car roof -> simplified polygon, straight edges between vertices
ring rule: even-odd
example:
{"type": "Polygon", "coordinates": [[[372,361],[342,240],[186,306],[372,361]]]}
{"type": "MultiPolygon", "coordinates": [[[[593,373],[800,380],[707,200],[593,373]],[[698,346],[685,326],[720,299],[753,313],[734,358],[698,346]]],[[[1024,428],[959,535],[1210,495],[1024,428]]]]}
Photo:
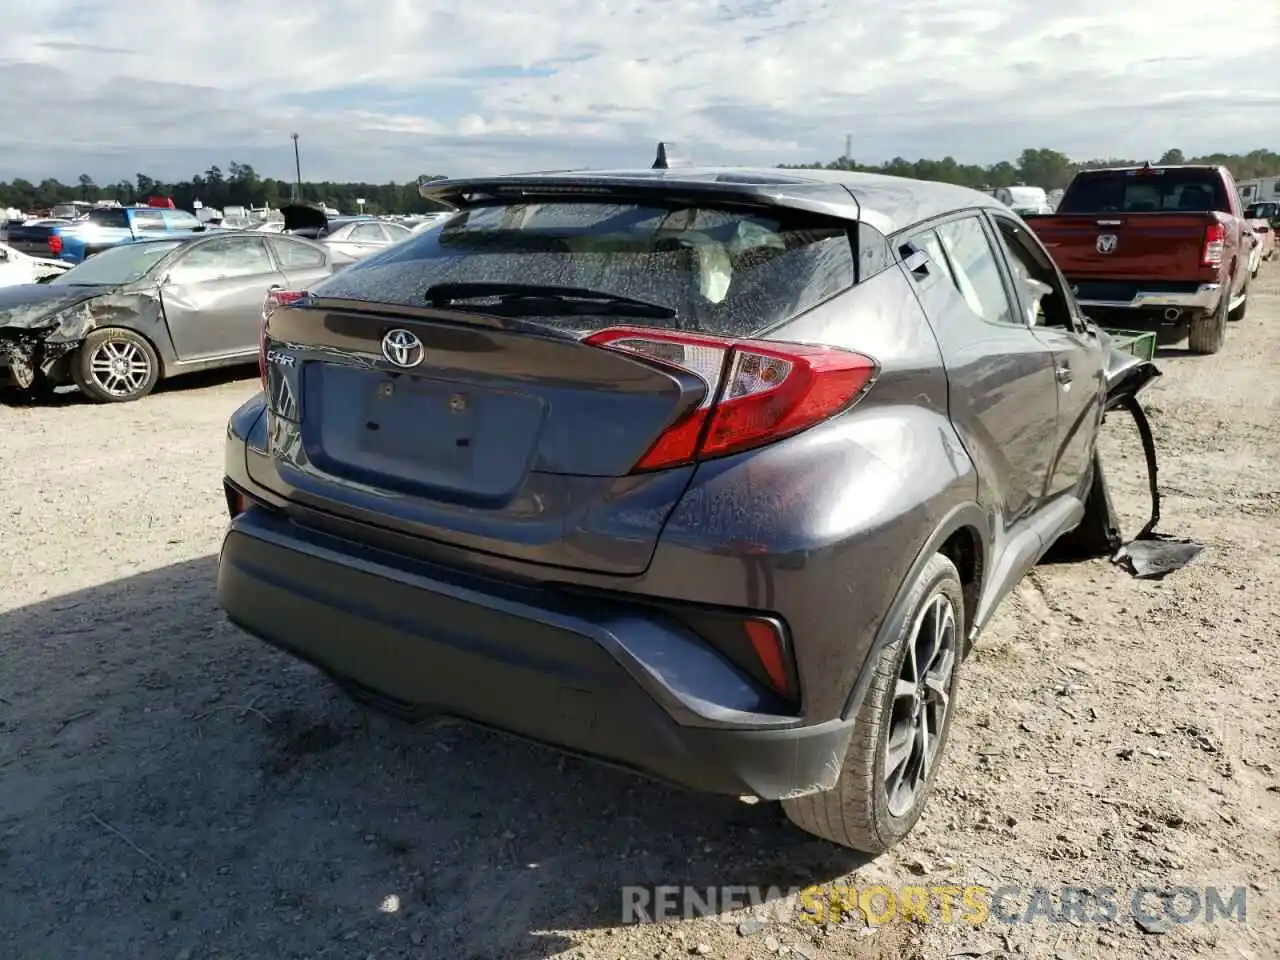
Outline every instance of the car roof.
{"type": "Polygon", "coordinates": [[[955,185],[880,174],[838,170],[707,166],[683,166],[670,168],[548,171],[481,178],[464,178],[426,182],[419,189],[424,198],[466,206],[465,197],[489,194],[538,193],[540,187],[569,196],[632,190],[645,193],[687,193],[758,202],[795,209],[803,209],[867,223],[888,235],[914,224],[959,210],[979,208],[1008,212],[1008,207],[983,192],[955,185]]]}

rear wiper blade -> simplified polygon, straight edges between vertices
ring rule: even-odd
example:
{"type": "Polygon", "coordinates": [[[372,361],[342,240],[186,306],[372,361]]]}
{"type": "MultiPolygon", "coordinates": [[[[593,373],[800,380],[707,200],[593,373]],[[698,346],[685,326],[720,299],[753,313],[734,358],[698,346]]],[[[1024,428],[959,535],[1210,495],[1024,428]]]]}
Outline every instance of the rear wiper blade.
{"type": "Polygon", "coordinates": [[[462,301],[480,299],[496,299],[502,307],[514,307],[523,312],[608,313],[656,319],[673,319],[678,315],[674,309],[652,302],[590,289],[567,286],[474,281],[435,284],[427,288],[423,298],[432,306],[447,307],[456,306],[462,301]]]}

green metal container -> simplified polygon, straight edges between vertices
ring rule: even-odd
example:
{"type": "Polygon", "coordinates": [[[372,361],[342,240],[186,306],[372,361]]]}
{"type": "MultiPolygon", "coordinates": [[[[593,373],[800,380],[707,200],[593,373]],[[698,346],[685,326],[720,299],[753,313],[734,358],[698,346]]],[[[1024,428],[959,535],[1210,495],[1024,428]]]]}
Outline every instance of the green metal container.
{"type": "Polygon", "coordinates": [[[1113,329],[1105,329],[1112,339],[1114,349],[1131,354],[1152,362],[1155,358],[1157,347],[1157,336],[1155,332],[1136,331],[1113,329]]]}

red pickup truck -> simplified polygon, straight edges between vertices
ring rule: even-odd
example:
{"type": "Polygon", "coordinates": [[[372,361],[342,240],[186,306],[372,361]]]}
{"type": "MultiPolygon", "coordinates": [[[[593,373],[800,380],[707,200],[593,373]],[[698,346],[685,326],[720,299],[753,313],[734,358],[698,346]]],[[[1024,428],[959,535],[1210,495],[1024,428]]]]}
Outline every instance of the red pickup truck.
{"type": "Polygon", "coordinates": [[[1024,217],[1057,262],[1085,313],[1103,326],[1158,330],[1160,342],[1167,344],[1188,339],[1191,352],[1211,355],[1222,348],[1228,320],[1241,320],[1247,307],[1250,255],[1255,238],[1244,220],[1234,180],[1227,168],[1205,165],[1145,166],[1082,171],[1072,180],[1054,214],[1024,217]]]}

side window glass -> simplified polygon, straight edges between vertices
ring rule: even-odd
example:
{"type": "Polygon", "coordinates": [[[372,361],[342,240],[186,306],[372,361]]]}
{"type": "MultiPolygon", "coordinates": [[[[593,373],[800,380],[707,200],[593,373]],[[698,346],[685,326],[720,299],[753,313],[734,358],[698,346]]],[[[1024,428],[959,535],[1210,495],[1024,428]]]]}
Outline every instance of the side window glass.
{"type": "Polygon", "coordinates": [[[368,223],[358,225],[353,228],[349,235],[349,239],[353,241],[364,242],[373,242],[378,243],[385,242],[386,238],[377,224],[368,223]]]}
{"type": "Polygon", "coordinates": [[[282,238],[273,238],[270,242],[281,264],[284,269],[302,269],[322,267],[325,263],[325,257],[322,252],[302,243],[282,238]]]}
{"type": "Polygon", "coordinates": [[[138,232],[162,232],[166,230],[166,224],[163,214],[158,210],[144,210],[138,209],[132,215],[132,225],[138,232]]]}
{"type": "Polygon", "coordinates": [[[220,238],[196,246],[176,263],[169,276],[174,283],[197,283],[214,280],[274,273],[274,268],[262,240],[238,238],[220,238]]]}
{"type": "Polygon", "coordinates": [[[909,242],[928,256],[930,263],[930,275],[940,277],[959,288],[935,230],[927,230],[922,233],[912,236],[909,242]]]}
{"type": "Polygon", "coordinates": [[[194,230],[200,226],[199,218],[184,211],[170,210],[172,211],[162,211],[162,214],[168,222],[170,229],[176,232],[194,230]]]}
{"type": "Polygon", "coordinates": [[[859,222],[857,229],[858,261],[858,280],[862,281],[876,275],[889,267],[892,262],[892,256],[887,239],[879,231],[867,224],[859,222]]]}
{"type": "Polygon", "coordinates": [[[1025,228],[1004,217],[996,216],[994,220],[1012,272],[1026,321],[1029,325],[1074,329],[1072,313],[1059,278],[1047,255],[1029,235],[1025,228]]]}
{"type": "Polygon", "coordinates": [[[939,225],[937,229],[938,236],[951,264],[957,286],[966,302],[975,313],[992,323],[1020,325],[1017,314],[1009,302],[996,255],[979,220],[975,216],[939,225]]]}

